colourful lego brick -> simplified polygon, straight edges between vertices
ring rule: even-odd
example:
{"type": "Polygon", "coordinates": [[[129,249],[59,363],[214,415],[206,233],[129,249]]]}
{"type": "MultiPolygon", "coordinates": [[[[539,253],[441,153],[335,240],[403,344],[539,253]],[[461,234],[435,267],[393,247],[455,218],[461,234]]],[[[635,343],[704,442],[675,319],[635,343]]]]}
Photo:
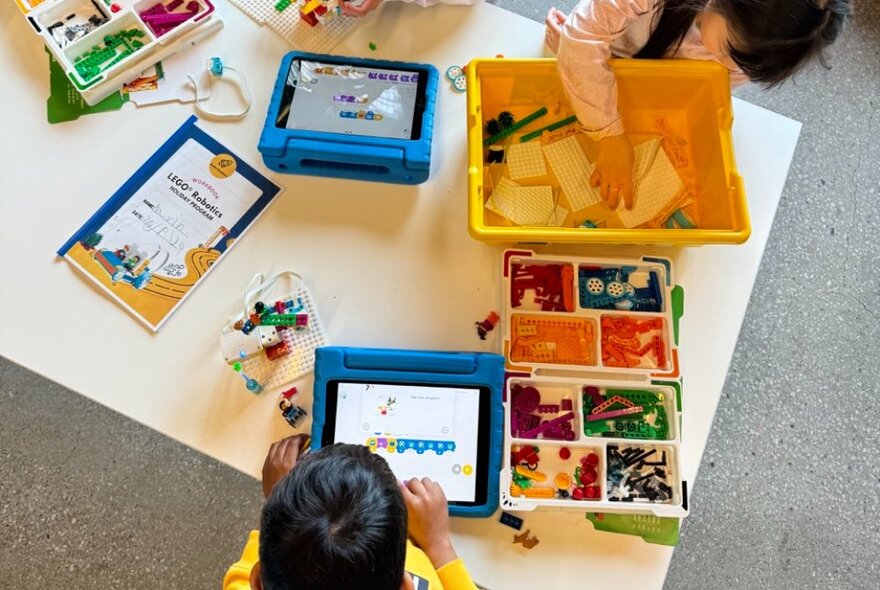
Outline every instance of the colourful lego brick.
{"type": "Polygon", "coordinates": [[[499,522],[516,530],[521,530],[524,520],[509,513],[502,511],[499,520],[499,522]]]}
{"type": "Polygon", "coordinates": [[[531,470],[522,466],[518,465],[514,467],[515,472],[521,476],[534,481],[541,482],[546,481],[547,477],[544,473],[536,471],[531,470]]]}
{"type": "Polygon", "coordinates": [[[529,498],[535,498],[550,499],[554,498],[555,494],[555,489],[548,487],[530,487],[530,488],[522,490],[522,495],[529,498]]]}
{"type": "Polygon", "coordinates": [[[523,438],[536,438],[538,434],[540,434],[566,421],[573,421],[575,416],[573,412],[569,412],[552,420],[546,422],[534,428],[521,432],[520,435],[523,438]]]}
{"type": "Polygon", "coordinates": [[[537,412],[543,414],[554,413],[558,413],[560,410],[560,406],[557,404],[539,404],[537,408],[537,412]]]}
{"type": "Polygon", "coordinates": [[[300,10],[303,15],[308,15],[315,11],[321,4],[321,0],[308,0],[305,4],[300,10]]]}
{"type": "Polygon", "coordinates": [[[618,417],[644,413],[644,409],[640,406],[635,406],[612,411],[596,413],[592,413],[586,416],[585,417],[587,421],[596,421],[612,419],[618,417]]]}
{"type": "Polygon", "coordinates": [[[269,360],[273,361],[277,360],[286,356],[291,352],[290,348],[285,340],[282,340],[281,342],[273,346],[265,348],[266,355],[269,360]]]}

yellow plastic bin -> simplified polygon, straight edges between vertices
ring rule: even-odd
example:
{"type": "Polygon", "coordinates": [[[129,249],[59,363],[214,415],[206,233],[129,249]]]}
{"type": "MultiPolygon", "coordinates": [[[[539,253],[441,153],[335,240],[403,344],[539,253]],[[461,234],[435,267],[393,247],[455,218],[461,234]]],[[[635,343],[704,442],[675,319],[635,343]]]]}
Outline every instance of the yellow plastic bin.
{"type": "MultiPolygon", "coordinates": [[[[467,66],[468,150],[468,197],[469,231],[475,239],[492,243],[656,244],[672,245],[739,244],[748,240],[751,230],[743,183],[735,164],[731,132],[733,118],[728,73],[724,67],[710,62],[679,60],[614,60],[612,64],[618,82],[620,111],[628,134],[634,143],[659,135],[658,122],[663,121],[683,143],[695,203],[691,206],[698,228],[689,229],[601,227],[597,228],[517,226],[487,210],[484,205],[490,191],[484,130],[485,122],[507,110],[519,121],[542,107],[549,109],[547,114],[501,142],[519,142],[518,135],[537,130],[572,113],[564,95],[554,59],[475,59],[467,66]]],[[[592,160],[596,155],[586,147],[587,156],[592,160]]]]}

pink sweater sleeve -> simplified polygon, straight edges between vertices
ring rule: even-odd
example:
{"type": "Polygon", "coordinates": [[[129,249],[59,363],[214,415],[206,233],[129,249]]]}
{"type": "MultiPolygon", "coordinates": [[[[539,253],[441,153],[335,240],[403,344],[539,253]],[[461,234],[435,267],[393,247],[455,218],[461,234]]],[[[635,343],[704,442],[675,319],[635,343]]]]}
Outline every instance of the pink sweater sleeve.
{"type": "Polygon", "coordinates": [[[609,65],[612,42],[623,35],[633,21],[655,11],[658,0],[581,0],[565,22],[558,52],[558,68],[571,104],[578,119],[593,139],[622,134],[624,130],[617,107],[618,98],[616,81],[609,65]]]}

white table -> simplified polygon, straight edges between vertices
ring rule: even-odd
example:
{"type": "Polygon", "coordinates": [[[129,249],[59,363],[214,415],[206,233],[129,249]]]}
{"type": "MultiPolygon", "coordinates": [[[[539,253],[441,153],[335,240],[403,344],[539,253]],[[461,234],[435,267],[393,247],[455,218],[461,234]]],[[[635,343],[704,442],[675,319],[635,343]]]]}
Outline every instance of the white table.
{"type": "MultiPolygon", "coordinates": [[[[500,249],[473,241],[466,232],[465,100],[441,83],[431,181],[417,188],[292,176],[278,178],[288,189],[156,336],[151,334],[53,253],[191,112],[190,106],[170,105],[85,116],[75,122],[52,126],[46,124],[47,60],[41,44],[11,2],[0,5],[0,65],[6,77],[4,109],[0,109],[0,229],[1,354],[26,367],[238,469],[257,477],[268,444],[292,432],[278,412],[276,396],[252,396],[218,355],[217,330],[237,306],[243,288],[254,272],[294,269],[305,274],[332,343],[350,345],[495,351],[498,341],[479,342],[472,325],[499,302],[500,249]]],[[[673,256],[677,279],[686,289],[686,312],[682,323],[681,360],[685,380],[682,460],[685,479],[693,483],[798,137],[800,124],[737,100],[735,138],[738,166],[746,180],[754,231],[746,246],[650,251],[673,256]]],[[[527,525],[542,541],[531,552],[511,543],[511,530],[492,519],[454,522],[456,541],[476,580],[494,590],[518,587],[524,576],[546,588],[560,588],[563,581],[588,580],[596,587],[661,588],[673,549],[645,544],[640,538],[596,532],[580,513],[538,512],[526,515],[527,525]]],[[[336,52],[434,63],[441,71],[477,56],[534,56],[542,54],[543,26],[490,5],[468,8],[389,5],[366,23],[336,52]]],[[[256,146],[280,57],[291,47],[229,5],[226,28],[198,49],[245,70],[256,99],[251,115],[241,124],[202,123],[208,131],[256,164],[260,161],[256,146]]],[[[648,249],[593,249],[593,253],[635,253],[648,249]]],[[[311,379],[298,384],[310,391],[311,379]]]]}

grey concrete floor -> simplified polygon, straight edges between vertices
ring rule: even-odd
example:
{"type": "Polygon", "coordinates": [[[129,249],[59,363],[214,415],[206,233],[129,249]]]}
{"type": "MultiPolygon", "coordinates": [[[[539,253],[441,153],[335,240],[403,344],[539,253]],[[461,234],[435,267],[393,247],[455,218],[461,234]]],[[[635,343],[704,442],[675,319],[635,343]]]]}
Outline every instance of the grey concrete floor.
{"type": "MultiPolygon", "coordinates": [[[[804,123],[803,133],[770,238],[692,498],[691,509],[667,579],[666,588],[876,588],[880,565],[880,467],[875,405],[880,394],[880,272],[880,2],[862,0],[855,21],[833,53],[831,71],[813,69],[776,91],[744,90],[739,96],[804,123]]],[[[226,566],[237,557],[246,530],[255,524],[260,504],[259,487],[253,480],[0,358],[0,536],[0,577],[9,588],[105,587],[110,588],[216,588],[226,566]]],[[[539,21],[552,3],[547,0],[496,0],[498,5],[539,21]]],[[[575,3],[567,0],[557,5],[565,10],[575,3]]]]}
{"type": "Polygon", "coordinates": [[[262,499],[258,482],[85,398],[0,358],[0,487],[0,587],[14,589],[104,588],[109,589],[218,588],[227,567],[239,556],[247,531],[257,525],[262,499]]]}

